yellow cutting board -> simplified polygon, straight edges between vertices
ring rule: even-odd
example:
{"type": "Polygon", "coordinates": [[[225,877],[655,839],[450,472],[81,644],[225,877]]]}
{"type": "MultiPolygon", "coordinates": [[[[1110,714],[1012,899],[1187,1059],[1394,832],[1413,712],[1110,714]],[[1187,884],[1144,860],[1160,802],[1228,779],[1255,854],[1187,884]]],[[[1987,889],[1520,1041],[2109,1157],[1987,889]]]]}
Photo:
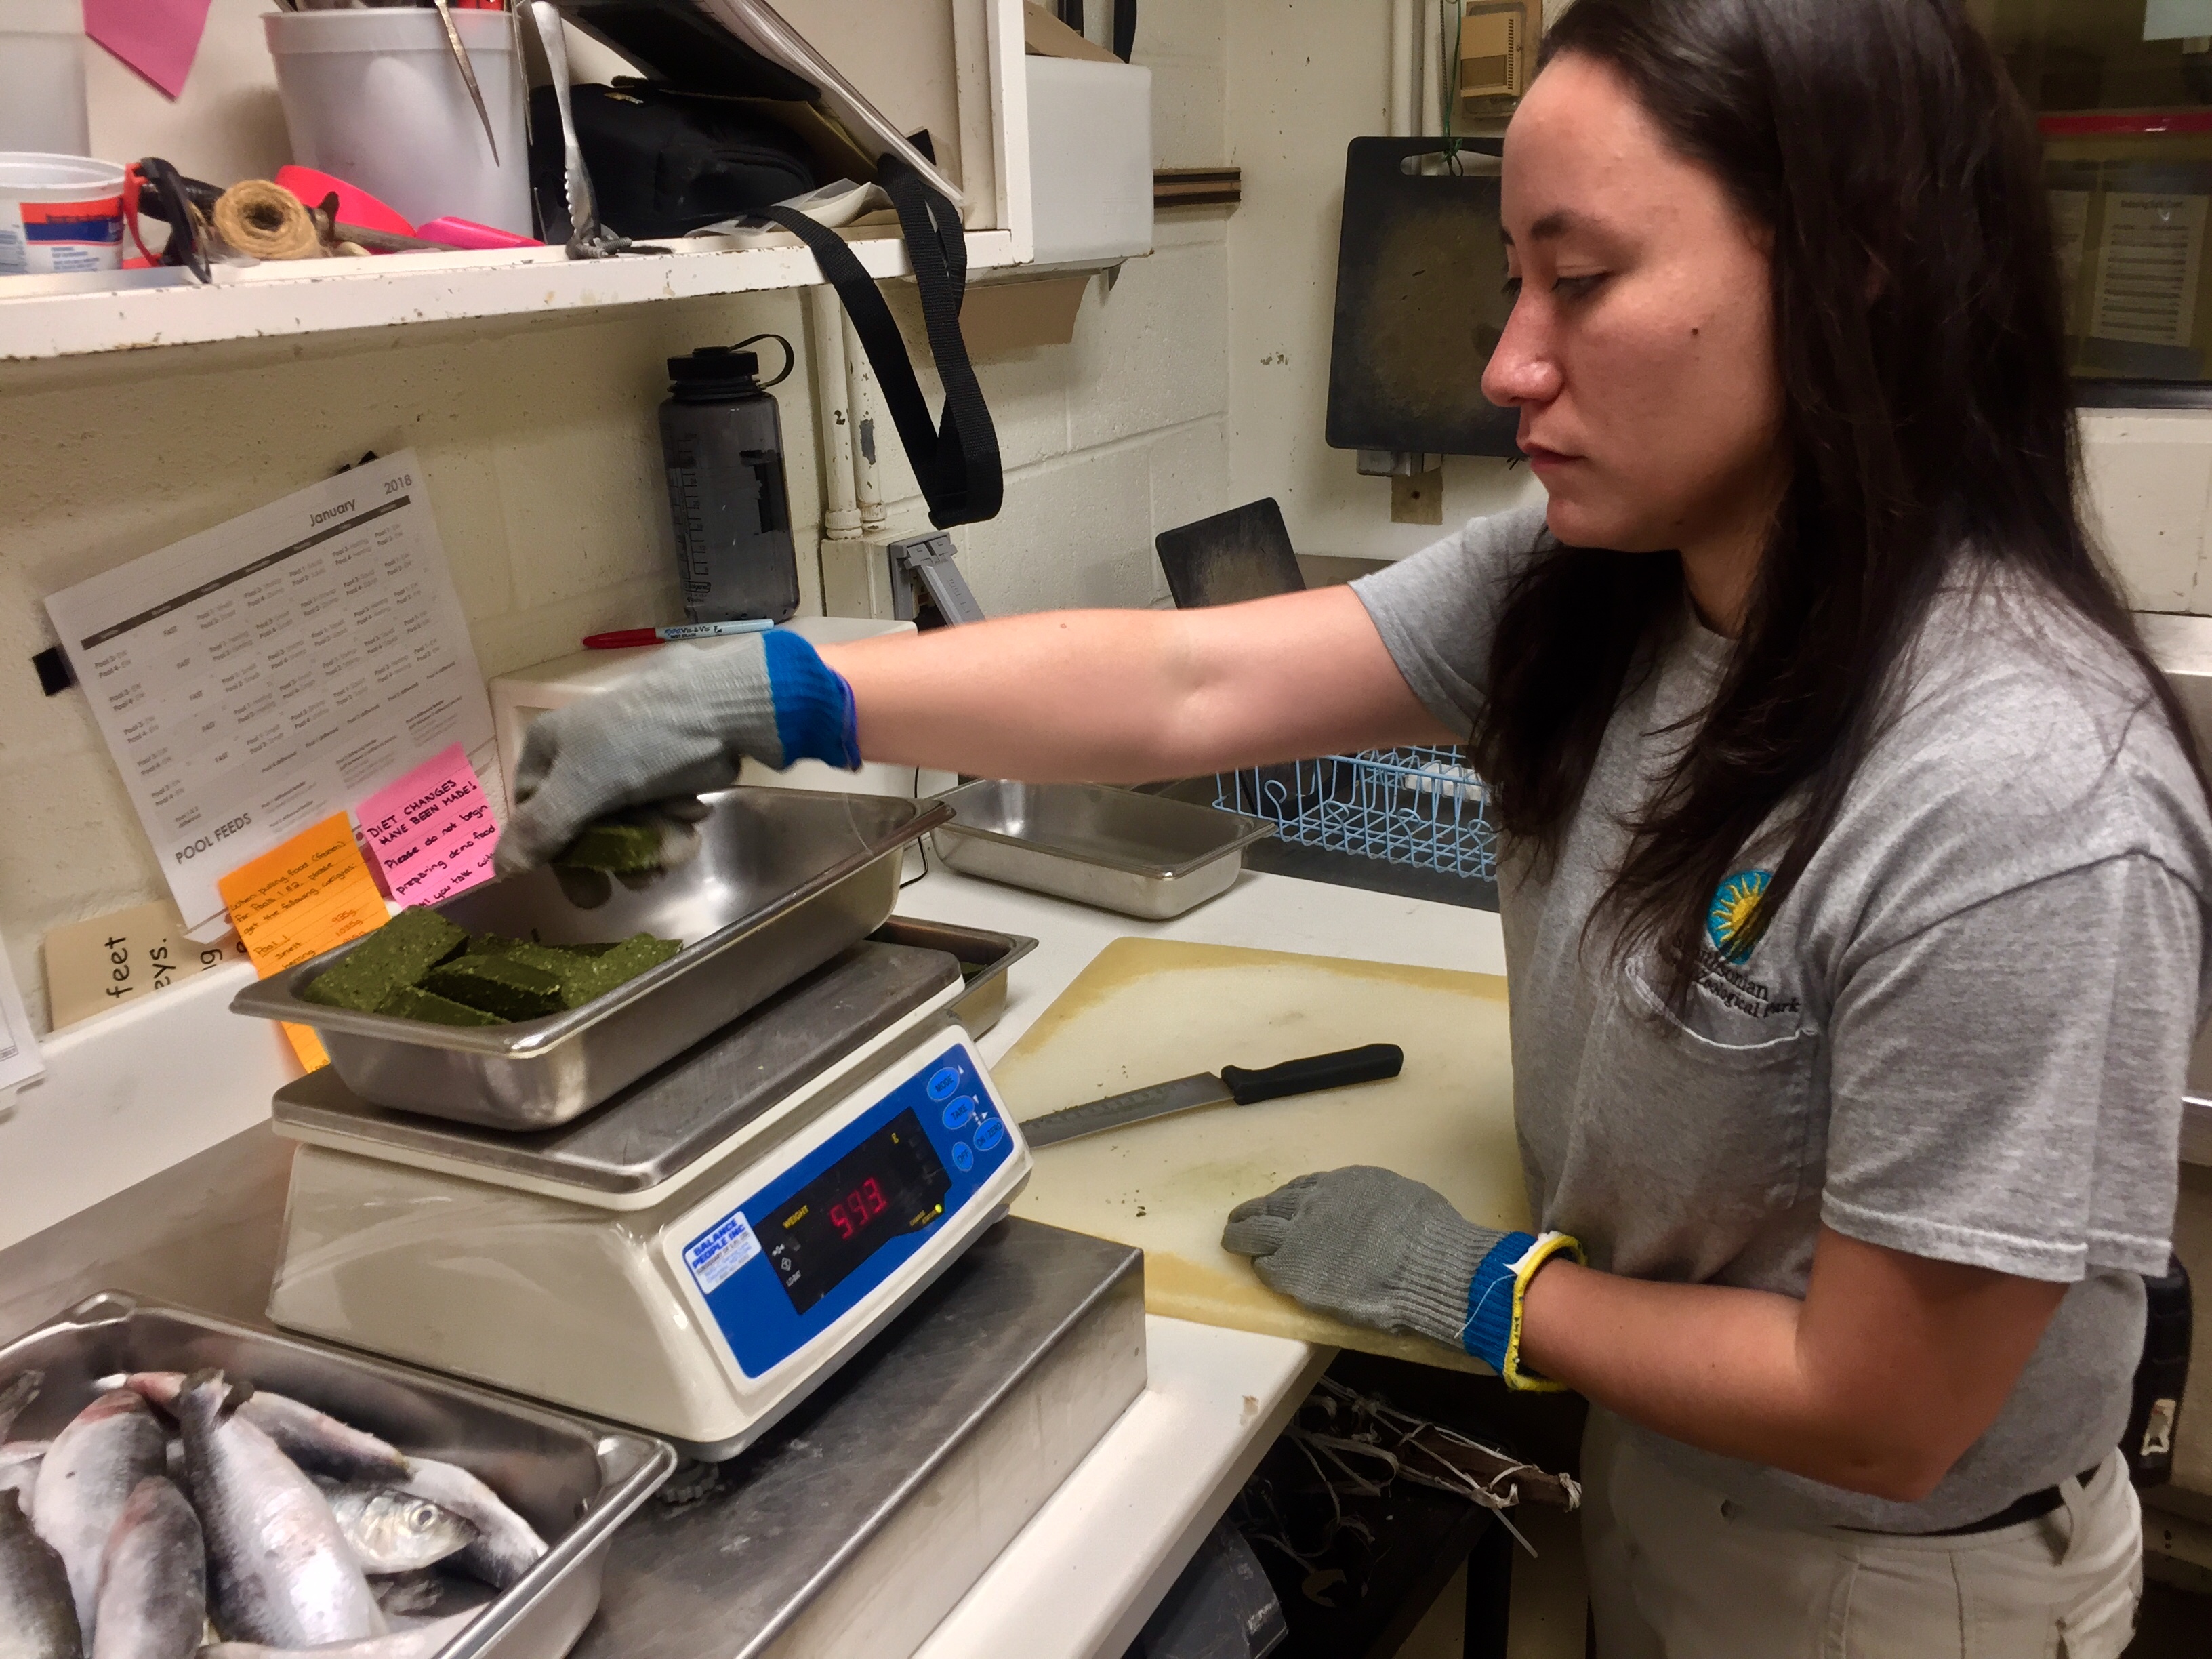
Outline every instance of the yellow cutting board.
{"type": "Polygon", "coordinates": [[[1147,1310],[1157,1314],[1479,1371],[1487,1369],[1459,1351],[1421,1339],[1364,1330],[1308,1310],[1261,1285],[1246,1258],[1222,1250],[1218,1240],[1228,1209],[1301,1174],[1361,1163],[1390,1168],[1434,1186],[1473,1221],[1507,1229],[1528,1224],[1513,1121],[1505,980],[1492,975],[1131,937],[1110,943],[992,1069],[1017,1121],[1231,1063],[1252,1068],[1376,1042],[1399,1044],[1406,1056],[1399,1079],[1248,1106],[1206,1109],[1042,1148],[1016,1213],[1144,1249],[1147,1310]]]}

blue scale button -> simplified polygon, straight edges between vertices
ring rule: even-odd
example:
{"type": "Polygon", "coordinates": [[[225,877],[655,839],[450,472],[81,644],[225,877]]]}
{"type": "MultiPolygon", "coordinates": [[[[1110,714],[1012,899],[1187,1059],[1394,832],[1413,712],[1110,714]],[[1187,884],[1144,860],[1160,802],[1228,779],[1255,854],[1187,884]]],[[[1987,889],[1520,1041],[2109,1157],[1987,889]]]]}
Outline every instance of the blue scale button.
{"type": "Polygon", "coordinates": [[[933,1101],[945,1101],[957,1091],[960,1085],[961,1077],[959,1071],[953,1066],[945,1066],[933,1074],[926,1085],[928,1097],[933,1101]]]}
{"type": "Polygon", "coordinates": [[[975,1133],[975,1145],[979,1151],[988,1152],[998,1146],[1005,1138],[1006,1132],[1002,1124],[994,1118],[981,1119],[975,1133]]]}
{"type": "Polygon", "coordinates": [[[951,1143],[949,1154],[950,1160],[957,1172],[964,1174],[970,1170],[974,1163],[974,1154],[967,1142],[963,1140],[951,1143]]]}
{"type": "Polygon", "coordinates": [[[962,1096],[953,1099],[943,1108],[942,1121],[946,1128],[957,1131],[967,1123],[974,1114],[976,1104],[974,1097],[962,1096]]]}

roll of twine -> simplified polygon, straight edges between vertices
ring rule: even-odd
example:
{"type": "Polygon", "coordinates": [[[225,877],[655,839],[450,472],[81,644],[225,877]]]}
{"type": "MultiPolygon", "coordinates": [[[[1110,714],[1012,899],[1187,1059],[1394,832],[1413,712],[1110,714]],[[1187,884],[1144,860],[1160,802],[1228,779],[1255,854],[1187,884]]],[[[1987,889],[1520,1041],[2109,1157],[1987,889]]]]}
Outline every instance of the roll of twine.
{"type": "Polygon", "coordinates": [[[289,191],[266,180],[244,180],[224,191],[213,209],[214,228],[226,245],[239,252],[262,260],[283,260],[320,257],[325,249],[310,211],[289,191]]]}

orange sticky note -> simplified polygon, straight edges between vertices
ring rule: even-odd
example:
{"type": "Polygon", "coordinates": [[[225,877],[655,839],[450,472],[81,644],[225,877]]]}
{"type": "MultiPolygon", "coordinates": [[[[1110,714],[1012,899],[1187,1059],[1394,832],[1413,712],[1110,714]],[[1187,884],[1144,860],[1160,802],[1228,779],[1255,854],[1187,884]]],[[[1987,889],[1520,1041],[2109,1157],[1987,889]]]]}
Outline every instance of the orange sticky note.
{"type": "MultiPolygon", "coordinates": [[[[258,975],[263,978],[380,927],[387,917],[386,906],[354,838],[348,816],[340,811],[220,878],[216,885],[258,975]]],[[[304,1066],[312,1070],[327,1063],[327,1055],[311,1029],[288,1024],[284,1028],[304,1066]]]]}

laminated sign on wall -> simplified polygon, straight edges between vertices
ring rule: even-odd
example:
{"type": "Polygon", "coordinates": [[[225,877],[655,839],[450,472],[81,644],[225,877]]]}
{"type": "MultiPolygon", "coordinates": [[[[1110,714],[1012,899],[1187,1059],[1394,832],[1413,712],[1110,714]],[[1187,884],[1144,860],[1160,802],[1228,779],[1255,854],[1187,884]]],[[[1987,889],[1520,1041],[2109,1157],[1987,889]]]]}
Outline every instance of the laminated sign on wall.
{"type": "Polygon", "coordinates": [[[366,464],[49,598],[46,606],[154,847],[191,937],[207,939],[225,928],[220,877],[403,776],[455,744],[487,765],[494,754],[489,702],[412,451],[366,464]]]}
{"type": "Polygon", "coordinates": [[[2088,332],[2099,338],[2184,348],[2192,344],[2209,197],[2115,192],[2106,198],[2095,300],[2088,332]]]}

